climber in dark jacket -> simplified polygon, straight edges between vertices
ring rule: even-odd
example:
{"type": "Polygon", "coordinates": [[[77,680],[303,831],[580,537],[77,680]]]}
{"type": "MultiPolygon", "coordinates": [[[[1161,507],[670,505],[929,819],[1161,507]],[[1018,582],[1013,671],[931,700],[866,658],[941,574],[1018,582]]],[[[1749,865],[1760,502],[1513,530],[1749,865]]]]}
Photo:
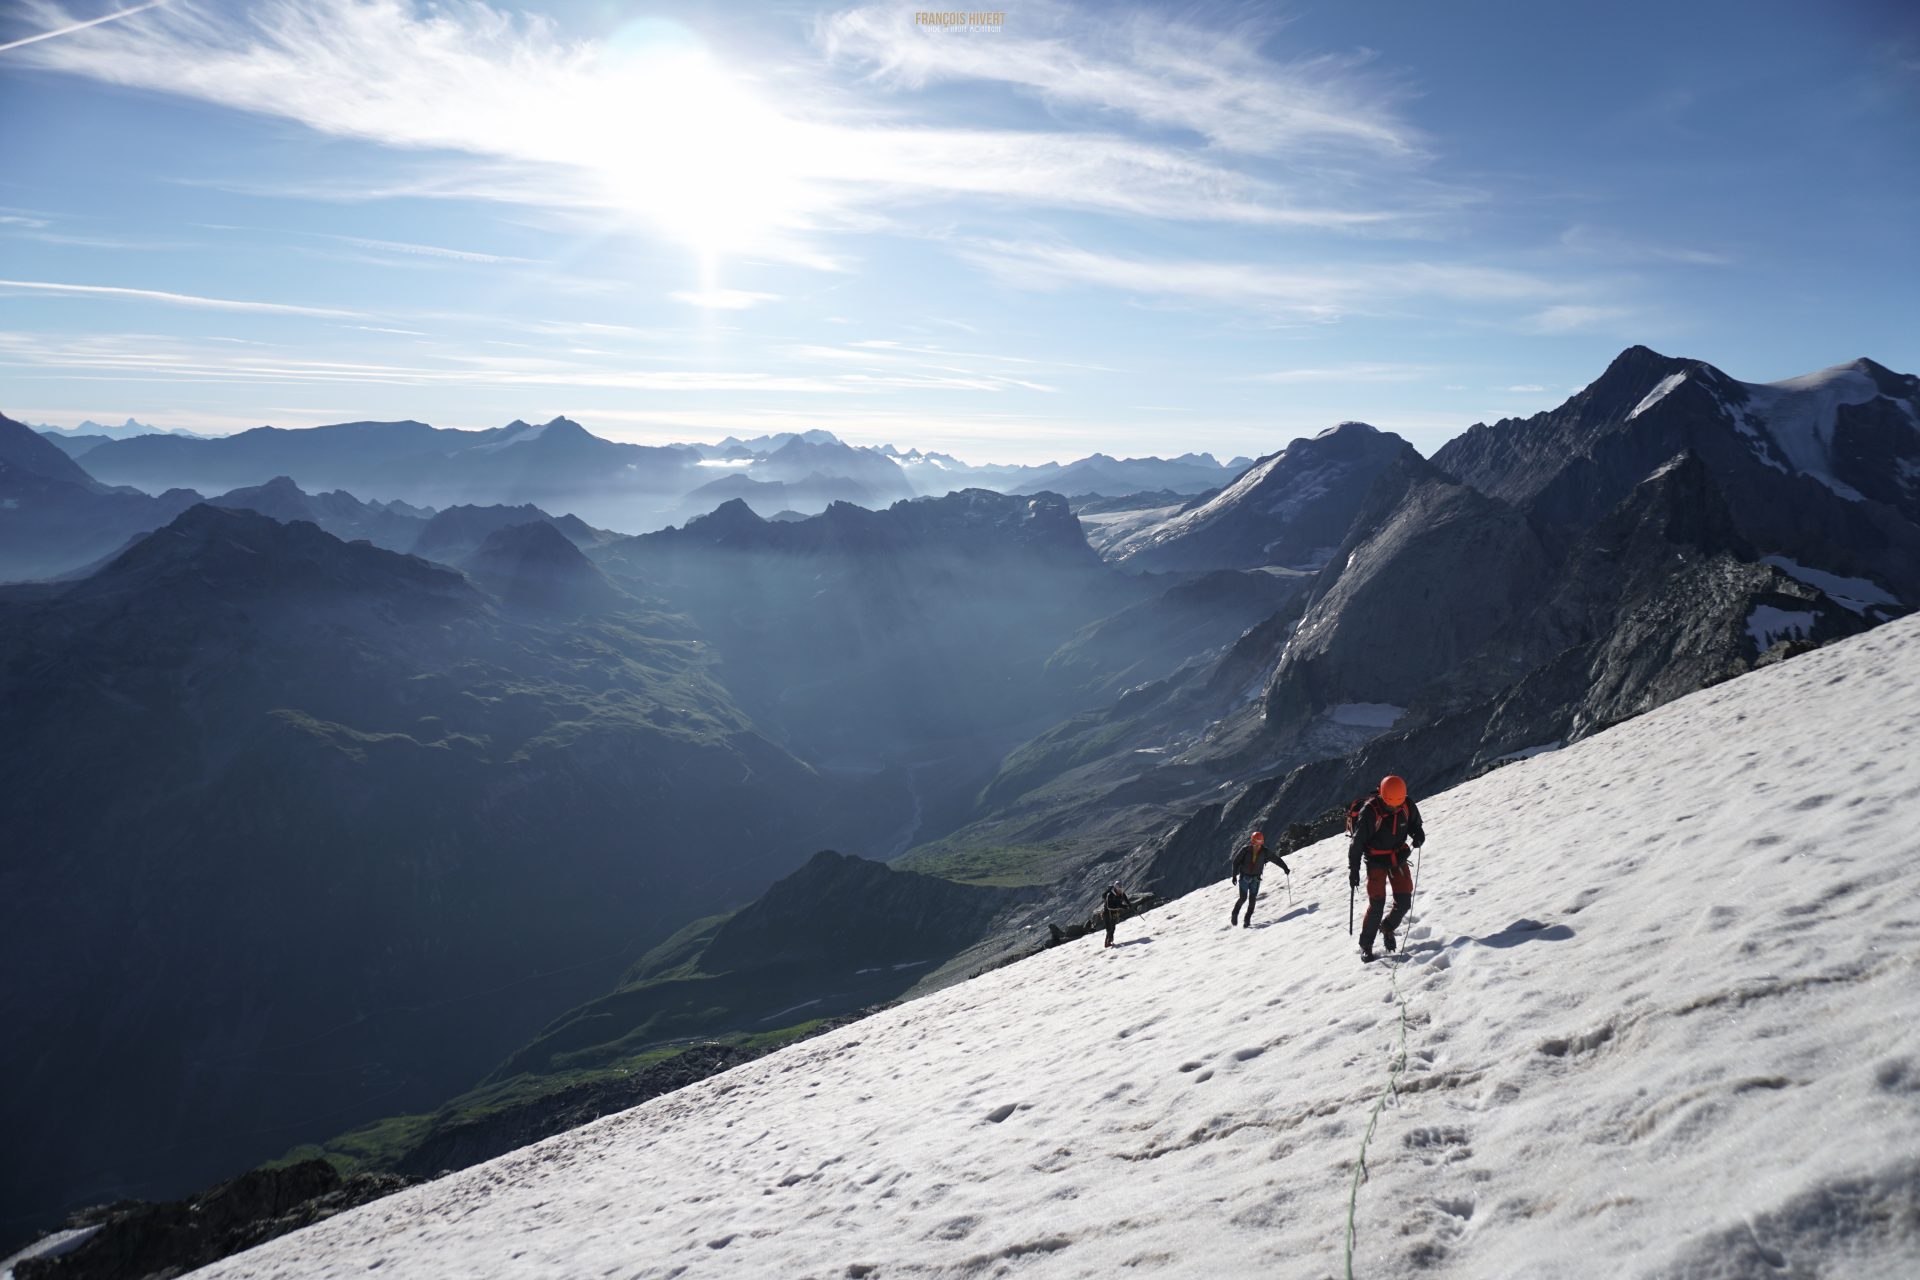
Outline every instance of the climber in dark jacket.
{"type": "Polygon", "coordinates": [[[1412,903],[1413,886],[1406,862],[1409,846],[1418,847],[1424,843],[1424,831],[1419,811],[1408,794],[1405,781],[1395,774],[1383,779],[1376,793],[1362,804],[1355,818],[1349,851],[1350,885],[1359,885],[1362,860],[1366,863],[1369,905],[1360,934],[1360,950],[1365,961],[1374,959],[1373,942],[1378,931],[1388,952],[1396,950],[1396,931],[1412,903]],[[1382,920],[1387,886],[1392,884],[1394,899],[1392,910],[1382,920]]]}
{"type": "Polygon", "coordinates": [[[1104,947],[1113,947],[1115,929],[1121,918],[1132,911],[1135,905],[1118,882],[1114,882],[1107,890],[1104,897],[1103,916],[1106,932],[1104,947]]]}
{"type": "Polygon", "coordinates": [[[1254,831],[1247,845],[1233,856],[1230,868],[1231,875],[1239,887],[1239,894],[1230,917],[1231,922],[1250,928],[1255,904],[1258,898],[1263,864],[1268,863],[1279,866],[1283,872],[1290,875],[1290,870],[1282,858],[1266,849],[1263,832],[1254,831]],[[1242,906],[1246,908],[1244,922],[1239,918],[1242,906]]]}

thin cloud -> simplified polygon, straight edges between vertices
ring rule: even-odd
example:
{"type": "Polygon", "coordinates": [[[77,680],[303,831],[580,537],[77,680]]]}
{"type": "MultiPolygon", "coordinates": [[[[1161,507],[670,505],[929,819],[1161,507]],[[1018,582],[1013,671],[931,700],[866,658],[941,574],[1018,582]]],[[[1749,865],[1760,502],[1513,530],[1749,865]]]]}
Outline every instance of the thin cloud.
{"type": "Polygon", "coordinates": [[[1614,231],[1582,225],[1567,228],[1559,240],[1563,247],[1577,254],[1623,262],[1653,262],[1700,266],[1728,266],[1735,260],[1725,253],[1659,243],[1630,237],[1614,231]]]}
{"type": "MultiPolygon", "coordinates": [[[[1359,229],[1408,219],[1407,208],[1329,206],[1234,165],[1230,154],[1271,150],[1263,139],[1311,140],[1376,155],[1406,153],[1409,134],[1347,84],[1351,72],[1330,64],[1273,65],[1227,36],[1211,44],[1184,28],[1169,28],[1124,57],[1078,53],[1061,39],[1018,47],[1022,79],[1045,80],[1048,59],[1062,60],[1064,90],[1091,108],[1125,100],[1134,119],[1199,131],[1211,150],[1130,139],[1089,125],[1048,131],[927,126],[897,112],[877,112],[856,94],[790,66],[775,95],[702,53],[664,55],[563,38],[549,19],[514,16],[473,0],[420,9],[399,0],[267,0],[231,14],[196,0],[180,0],[164,10],[36,46],[28,57],[52,69],[297,121],[320,132],[421,152],[450,151],[473,157],[472,174],[443,171],[414,192],[635,213],[668,235],[826,266],[832,261],[799,243],[807,236],[872,220],[876,205],[939,198],[1002,201],[1184,221],[1359,229]]],[[[52,0],[29,0],[29,10],[51,22],[69,18],[52,0]]]]}
{"type": "Polygon", "coordinates": [[[1216,148],[1256,155],[1273,155],[1336,144],[1404,156],[1416,151],[1416,135],[1392,110],[1404,93],[1383,76],[1364,75],[1365,57],[1317,58],[1279,64],[1257,51],[1261,30],[1209,31],[1145,14],[1094,13],[1069,6],[1035,3],[1023,7],[1017,21],[991,40],[932,40],[918,25],[912,8],[887,4],[842,11],[819,23],[820,39],[831,56],[867,68],[871,79],[883,85],[915,89],[942,82],[975,81],[1014,85],[1052,105],[1122,113],[1146,125],[1193,132],[1216,148]]]}
{"type": "Polygon", "coordinates": [[[85,297],[124,297],[173,305],[224,310],[296,315],[327,318],[364,318],[363,312],[279,303],[226,299],[126,287],[85,285],[65,283],[0,280],[0,288],[85,297]]]}
{"type": "Polygon", "coordinates": [[[1388,363],[1354,363],[1332,366],[1296,368],[1251,375],[1247,380],[1270,383],[1287,384],[1297,383],[1396,382],[1417,381],[1431,374],[1435,367],[1428,365],[1388,363]]]}
{"type": "Polygon", "coordinates": [[[28,370],[15,378],[52,377],[81,381],[230,383],[248,385],[491,386],[521,388],[530,386],[667,393],[793,394],[862,397],[906,391],[998,392],[1017,387],[1044,392],[1052,388],[1015,379],[932,373],[770,373],[757,370],[695,369],[633,370],[625,359],[602,363],[566,357],[571,353],[500,356],[468,353],[448,354],[438,363],[394,363],[377,360],[318,359],[280,350],[267,355],[208,347],[200,342],[137,334],[64,336],[0,332],[0,366],[28,370]]]}
{"type": "Polygon", "coordinates": [[[674,291],[669,296],[673,299],[702,309],[717,310],[746,310],[765,302],[778,301],[778,295],[741,290],[716,288],[703,290],[674,291]]]}
{"type": "Polygon", "coordinates": [[[170,0],[148,0],[148,2],[88,20],[70,23],[58,29],[45,32],[0,45],[0,53],[75,33],[136,14],[166,4],[170,0]]]}
{"type": "Polygon", "coordinates": [[[526,258],[415,243],[322,233],[312,233],[330,239],[367,249],[471,263],[498,264],[526,264],[534,261],[526,258]]]}
{"type": "Polygon", "coordinates": [[[1520,327],[1525,331],[1540,334],[1560,334],[1599,329],[1619,328],[1633,313],[1624,307],[1571,304],[1562,304],[1545,308],[1523,318],[1520,327]]]}
{"type": "Polygon", "coordinates": [[[1304,319],[1331,320],[1421,298],[1477,303],[1524,303],[1566,293],[1565,283],[1507,268],[1428,262],[1334,264],[1310,269],[1290,269],[1253,263],[1198,260],[1155,260],[1104,254],[1070,245],[1001,243],[963,251],[1011,285],[1032,288],[1090,285],[1161,297],[1245,306],[1304,319]]]}

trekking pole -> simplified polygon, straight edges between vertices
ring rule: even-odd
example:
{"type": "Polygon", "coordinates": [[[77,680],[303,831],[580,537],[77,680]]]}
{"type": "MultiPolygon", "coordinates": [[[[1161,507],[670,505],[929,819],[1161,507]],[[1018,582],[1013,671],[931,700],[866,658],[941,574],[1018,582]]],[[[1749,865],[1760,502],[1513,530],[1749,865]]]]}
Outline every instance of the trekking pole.
{"type": "Polygon", "coordinates": [[[1349,926],[1350,937],[1353,933],[1353,926],[1354,908],[1357,886],[1350,883],[1349,926]]]}

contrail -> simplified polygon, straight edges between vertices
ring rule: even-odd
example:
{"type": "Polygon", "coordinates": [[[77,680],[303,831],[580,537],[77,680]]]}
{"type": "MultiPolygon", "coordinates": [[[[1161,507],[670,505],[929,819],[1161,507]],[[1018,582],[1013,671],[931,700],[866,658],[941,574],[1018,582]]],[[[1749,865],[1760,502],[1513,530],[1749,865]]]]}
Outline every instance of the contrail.
{"type": "Polygon", "coordinates": [[[165,4],[169,0],[148,0],[148,2],[55,30],[31,36],[5,44],[0,44],[0,53],[40,41],[69,34],[147,10],[165,4]]]}

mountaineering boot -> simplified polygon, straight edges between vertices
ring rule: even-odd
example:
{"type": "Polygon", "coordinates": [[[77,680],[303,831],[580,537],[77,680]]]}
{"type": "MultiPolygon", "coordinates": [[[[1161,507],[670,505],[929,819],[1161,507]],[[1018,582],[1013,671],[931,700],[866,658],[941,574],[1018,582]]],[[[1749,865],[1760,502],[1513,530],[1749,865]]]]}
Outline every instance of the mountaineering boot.
{"type": "Polygon", "coordinates": [[[1360,952],[1363,963],[1370,963],[1376,959],[1376,955],[1374,951],[1363,945],[1360,952]]]}
{"type": "Polygon", "coordinates": [[[1381,937],[1384,944],[1384,951],[1389,953],[1397,951],[1394,929],[1382,926],[1381,937]]]}
{"type": "Polygon", "coordinates": [[[1239,918],[1239,912],[1240,908],[1237,903],[1230,916],[1230,926],[1236,926],[1240,923],[1239,918]]]}

